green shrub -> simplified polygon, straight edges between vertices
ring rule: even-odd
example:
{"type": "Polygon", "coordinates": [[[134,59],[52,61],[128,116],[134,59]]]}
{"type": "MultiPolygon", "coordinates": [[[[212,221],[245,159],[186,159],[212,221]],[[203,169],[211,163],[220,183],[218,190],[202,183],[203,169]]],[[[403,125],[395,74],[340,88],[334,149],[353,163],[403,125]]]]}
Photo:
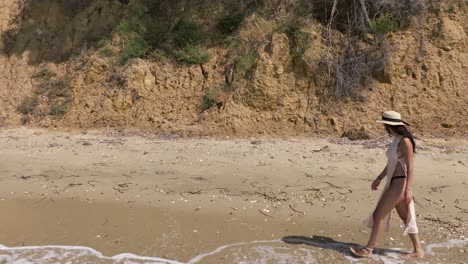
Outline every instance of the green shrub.
{"type": "Polygon", "coordinates": [[[367,131],[362,127],[359,129],[354,128],[346,131],[340,136],[342,137],[346,137],[350,140],[352,141],[357,140],[369,140],[370,138],[370,137],[367,131]]]}
{"type": "Polygon", "coordinates": [[[99,50],[99,51],[102,56],[107,57],[111,57],[115,54],[114,53],[109,47],[104,47],[99,50]]]}
{"type": "Polygon", "coordinates": [[[212,89],[206,90],[204,96],[203,96],[200,108],[201,108],[201,111],[204,111],[213,107],[219,104],[220,102],[219,98],[220,100],[221,91],[219,88],[216,88],[212,89]]]}
{"type": "Polygon", "coordinates": [[[451,14],[455,14],[456,12],[455,13],[455,8],[452,4],[451,7],[450,5],[447,11],[447,12],[451,14]]]}
{"type": "Polygon", "coordinates": [[[50,109],[50,114],[54,116],[63,116],[67,112],[69,103],[67,101],[60,103],[56,103],[52,104],[51,108],[50,109]]]}
{"type": "Polygon", "coordinates": [[[252,69],[255,63],[257,56],[255,52],[253,51],[248,51],[240,56],[240,57],[236,64],[236,71],[242,75],[244,75],[252,69]]]}
{"type": "Polygon", "coordinates": [[[225,47],[226,48],[231,49],[235,49],[239,47],[241,43],[240,44],[240,40],[236,37],[232,36],[228,36],[224,38],[223,43],[225,47]]]}
{"type": "Polygon", "coordinates": [[[67,78],[60,78],[62,79],[52,80],[46,80],[40,83],[39,84],[36,89],[36,93],[39,94],[45,94],[48,98],[53,99],[60,97],[69,98],[70,98],[72,94],[69,81],[67,78]]]}
{"type": "Polygon", "coordinates": [[[23,99],[23,100],[17,107],[17,111],[20,113],[25,115],[30,114],[35,110],[38,104],[38,100],[37,96],[30,96],[32,97],[27,97],[23,99]]]}
{"type": "Polygon", "coordinates": [[[297,46],[293,51],[292,55],[294,58],[301,57],[303,56],[306,50],[306,47],[304,46],[297,46]]]}
{"type": "Polygon", "coordinates": [[[111,57],[114,55],[114,51],[108,46],[110,46],[110,42],[108,39],[104,38],[97,42],[97,47],[99,48],[99,52],[102,56],[107,57],[111,57]]]}
{"type": "Polygon", "coordinates": [[[195,46],[202,43],[203,38],[199,26],[189,18],[183,18],[178,21],[173,30],[174,34],[174,41],[175,45],[179,48],[183,48],[188,45],[195,46]]]}
{"type": "MultiPolygon", "coordinates": [[[[18,107],[18,111],[19,111],[25,114],[29,114],[33,113],[37,116],[41,116],[49,114],[55,116],[62,116],[66,113],[69,104],[72,100],[73,93],[72,92],[70,80],[68,77],[64,77],[56,79],[49,78],[49,75],[43,75],[40,82],[36,85],[35,95],[33,97],[25,99],[23,103],[18,107]],[[38,104],[38,95],[47,98],[50,103],[50,107],[49,111],[34,111],[34,110],[38,104]]],[[[28,118],[23,120],[27,123],[30,118],[28,118]]]]}
{"type": "Polygon", "coordinates": [[[208,62],[210,55],[208,51],[202,46],[200,45],[195,45],[189,44],[185,46],[174,51],[174,55],[178,60],[191,64],[202,64],[208,62]]]}
{"type": "Polygon", "coordinates": [[[121,33],[123,35],[127,35],[131,33],[132,32],[132,28],[131,24],[128,20],[124,19],[122,19],[120,23],[117,26],[117,32],[121,33]]]}
{"type": "Polygon", "coordinates": [[[304,32],[297,32],[292,38],[291,44],[290,48],[291,54],[294,58],[302,57],[306,51],[307,50],[309,41],[310,35],[304,32]]]}
{"type": "Polygon", "coordinates": [[[240,26],[244,18],[243,14],[237,13],[233,13],[235,14],[229,14],[222,17],[218,22],[218,28],[221,32],[222,33],[226,35],[231,34],[237,30],[240,26]]]}
{"type": "Polygon", "coordinates": [[[56,75],[55,74],[51,72],[48,68],[43,68],[36,73],[32,75],[32,78],[51,78],[56,75]]]}
{"type": "Polygon", "coordinates": [[[398,27],[390,15],[386,14],[372,20],[370,24],[370,31],[374,33],[386,34],[387,33],[395,31],[398,27]]]}
{"type": "Polygon", "coordinates": [[[136,58],[141,58],[145,56],[148,52],[149,51],[149,47],[145,40],[139,35],[135,33],[128,37],[128,38],[125,44],[125,46],[121,51],[119,61],[121,64],[125,64],[129,59],[136,58]]]}
{"type": "MultiPolygon", "coordinates": [[[[121,64],[125,64],[129,60],[133,58],[141,58],[145,56],[148,52],[150,48],[147,42],[143,36],[144,31],[144,27],[134,20],[130,21],[125,19],[123,19],[117,27],[117,32],[121,34],[124,39],[124,46],[120,52],[119,61],[121,64]]],[[[104,53],[110,54],[110,52],[106,52],[104,53]]]]}
{"type": "Polygon", "coordinates": [[[290,41],[290,52],[293,57],[299,57],[303,56],[308,47],[310,37],[309,33],[303,31],[304,21],[300,19],[294,18],[294,19],[287,21],[285,27],[284,31],[290,41]]]}

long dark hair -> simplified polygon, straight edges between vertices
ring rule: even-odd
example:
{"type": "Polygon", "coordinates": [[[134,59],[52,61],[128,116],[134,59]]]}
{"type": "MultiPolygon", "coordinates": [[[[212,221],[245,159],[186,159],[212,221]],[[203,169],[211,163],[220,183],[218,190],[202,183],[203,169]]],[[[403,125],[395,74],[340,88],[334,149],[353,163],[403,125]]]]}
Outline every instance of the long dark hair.
{"type": "Polygon", "coordinates": [[[413,152],[416,152],[416,145],[413,134],[403,125],[397,125],[393,126],[385,124],[385,128],[388,133],[391,134],[391,130],[392,131],[397,134],[410,139],[411,142],[413,147],[413,152]]]}

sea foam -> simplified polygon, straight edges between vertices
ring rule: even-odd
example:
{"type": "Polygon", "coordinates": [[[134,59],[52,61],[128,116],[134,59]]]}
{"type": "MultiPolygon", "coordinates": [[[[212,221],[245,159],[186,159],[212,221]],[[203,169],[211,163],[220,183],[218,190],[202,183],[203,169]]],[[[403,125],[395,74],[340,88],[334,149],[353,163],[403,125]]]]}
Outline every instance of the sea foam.
{"type": "MultiPolygon", "coordinates": [[[[360,261],[349,254],[348,244],[339,242],[327,243],[313,242],[309,240],[297,238],[286,243],[281,240],[264,240],[234,243],[220,246],[212,251],[200,254],[185,262],[157,257],[143,256],[127,253],[117,255],[110,257],[105,256],[100,252],[89,247],[75,246],[35,246],[7,247],[0,244],[0,263],[11,264],[50,264],[54,263],[69,264],[88,263],[101,264],[195,264],[209,262],[221,256],[226,263],[251,264],[276,263],[319,263],[323,260],[338,255],[335,262],[356,263],[360,261]]],[[[386,249],[378,251],[371,257],[386,264],[395,264],[404,263],[400,256],[401,249],[386,249]]],[[[426,253],[430,255],[436,255],[435,249],[446,249],[456,247],[468,247],[468,239],[453,239],[443,242],[426,245],[426,253]]]]}

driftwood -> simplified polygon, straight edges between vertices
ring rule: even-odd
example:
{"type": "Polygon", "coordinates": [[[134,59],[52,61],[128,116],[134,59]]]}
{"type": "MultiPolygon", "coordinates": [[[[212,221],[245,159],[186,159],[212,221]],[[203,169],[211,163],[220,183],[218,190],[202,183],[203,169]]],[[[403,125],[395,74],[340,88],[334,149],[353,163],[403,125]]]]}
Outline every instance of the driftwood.
{"type": "Polygon", "coordinates": [[[294,212],[299,213],[304,215],[307,213],[298,210],[294,208],[290,203],[289,206],[294,212]]]}
{"type": "Polygon", "coordinates": [[[259,208],[258,212],[265,216],[272,218],[274,218],[274,217],[270,215],[265,213],[261,210],[259,208]]]}
{"type": "Polygon", "coordinates": [[[200,189],[196,191],[191,191],[183,192],[179,193],[182,197],[187,198],[184,194],[190,194],[192,195],[199,194],[204,190],[200,189]]]}

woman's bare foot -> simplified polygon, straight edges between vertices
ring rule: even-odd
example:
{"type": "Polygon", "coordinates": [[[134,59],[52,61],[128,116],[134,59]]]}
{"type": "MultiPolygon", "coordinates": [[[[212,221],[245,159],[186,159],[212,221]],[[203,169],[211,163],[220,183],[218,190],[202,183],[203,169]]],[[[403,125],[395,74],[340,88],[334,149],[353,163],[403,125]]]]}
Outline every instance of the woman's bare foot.
{"type": "Polygon", "coordinates": [[[423,258],[424,256],[424,252],[421,250],[418,250],[414,251],[410,253],[405,253],[401,254],[401,256],[402,258],[408,260],[406,259],[417,258],[423,258]]]}
{"type": "Polygon", "coordinates": [[[372,255],[373,249],[367,248],[368,247],[359,248],[355,248],[351,247],[350,250],[353,254],[354,255],[358,257],[366,257],[366,258],[371,256],[372,255]]]}

